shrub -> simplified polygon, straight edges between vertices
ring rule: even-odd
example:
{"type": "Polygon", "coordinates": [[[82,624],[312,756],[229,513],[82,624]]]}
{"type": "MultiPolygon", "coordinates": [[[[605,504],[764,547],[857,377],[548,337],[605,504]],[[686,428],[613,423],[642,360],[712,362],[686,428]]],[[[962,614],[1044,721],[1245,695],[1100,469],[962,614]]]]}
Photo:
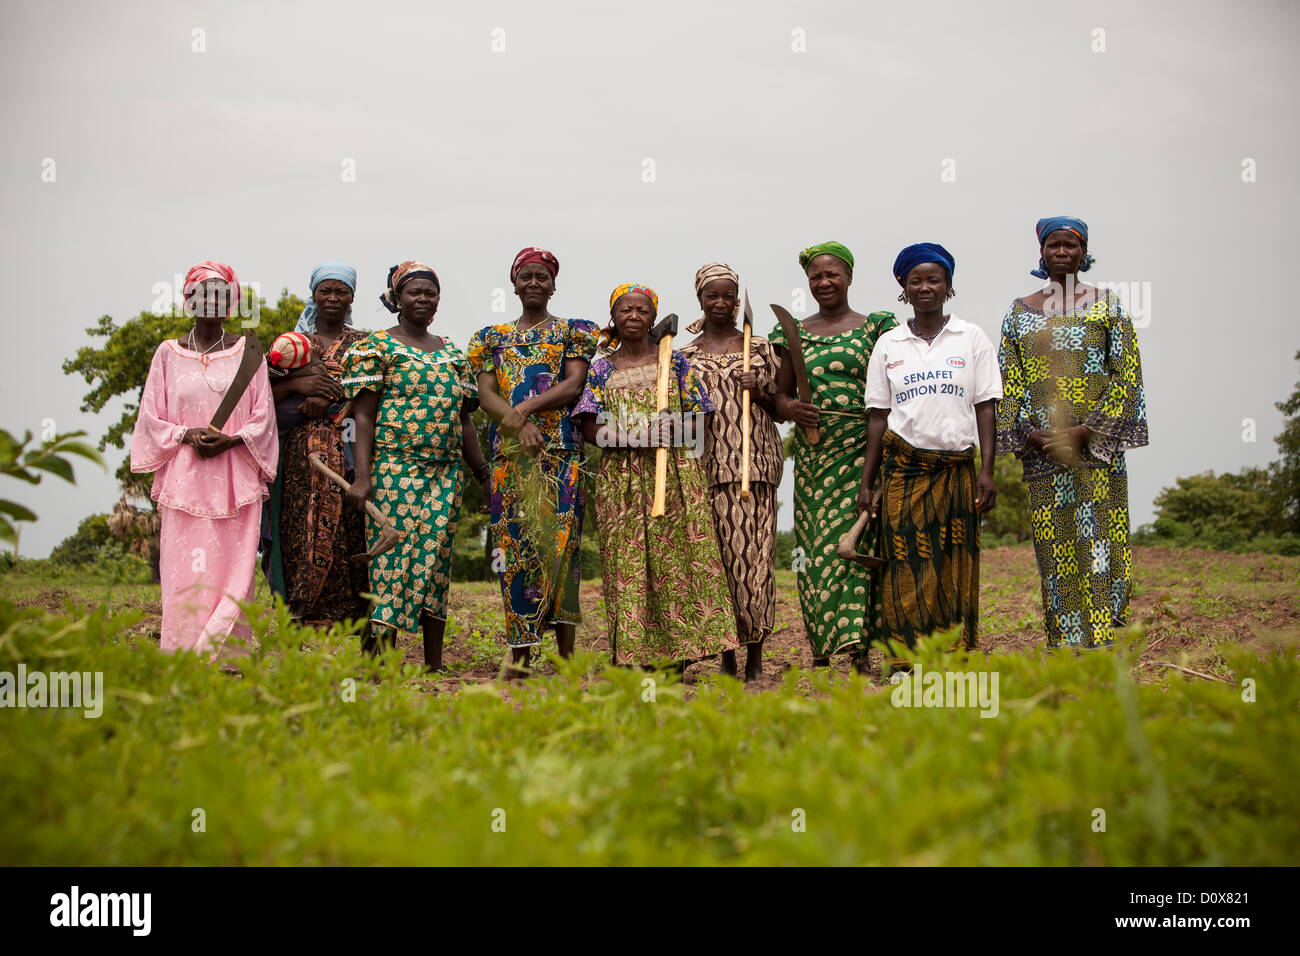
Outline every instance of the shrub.
{"type": "Polygon", "coordinates": [[[1162,489],[1154,501],[1157,515],[1156,530],[1160,534],[1161,520],[1169,522],[1170,536],[1184,527],[1194,536],[1223,536],[1226,541],[1244,540],[1263,534],[1276,534],[1282,531],[1283,521],[1281,510],[1272,493],[1267,472],[1262,469],[1252,468],[1237,474],[1214,475],[1213,471],[1176,479],[1175,486],[1162,489]]]}
{"type": "Polygon", "coordinates": [[[1032,539],[1028,491],[1023,481],[1023,470],[1021,462],[1012,455],[1000,455],[995,459],[994,476],[996,495],[994,507],[982,520],[982,547],[995,547],[1032,539]]]}

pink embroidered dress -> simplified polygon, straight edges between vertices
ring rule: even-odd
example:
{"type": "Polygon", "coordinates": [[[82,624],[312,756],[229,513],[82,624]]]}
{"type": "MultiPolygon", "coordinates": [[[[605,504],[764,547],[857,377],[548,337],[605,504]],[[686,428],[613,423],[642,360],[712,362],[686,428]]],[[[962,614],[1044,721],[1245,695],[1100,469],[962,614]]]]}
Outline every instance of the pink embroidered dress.
{"type": "Polygon", "coordinates": [[[233,347],[203,355],[168,339],[160,345],[153,356],[133,434],[130,456],[132,472],[155,472],[151,493],[161,517],[160,562],[163,613],[161,643],[162,650],[192,650],[206,655],[209,661],[239,653],[237,643],[252,632],[238,605],[252,599],[262,500],[268,496],[267,483],[274,479],[279,453],[273,400],[265,364],[261,365],[222,431],[243,438],[244,443],[209,459],[203,459],[182,440],[188,428],[206,428],[239,368],[245,344],[241,337],[233,347]]]}

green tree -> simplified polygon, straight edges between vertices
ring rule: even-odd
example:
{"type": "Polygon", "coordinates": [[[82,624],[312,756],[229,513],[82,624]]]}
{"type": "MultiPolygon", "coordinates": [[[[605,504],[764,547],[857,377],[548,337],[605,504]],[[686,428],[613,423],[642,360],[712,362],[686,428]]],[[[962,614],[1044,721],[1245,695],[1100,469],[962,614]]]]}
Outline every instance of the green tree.
{"type": "MultiPolygon", "coordinates": [[[[172,313],[159,314],[143,312],[119,325],[108,315],[102,315],[96,324],[86,330],[91,337],[103,339],[102,345],[80,347],[74,357],[62,364],[64,374],[80,374],[92,388],[83,397],[81,412],[99,413],[114,398],[127,397],[122,414],[99,440],[98,447],[101,451],[110,446],[121,450],[134,427],[140,398],[154,352],[164,339],[181,337],[193,327],[192,318],[178,310],[172,313]]],[[[261,298],[256,301],[258,323],[256,330],[265,350],[278,334],[294,328],[305,302],[284,289],[276,306],[267,306],[261,298]]],[[[133,497],[147,498],[153,475],[132,475],[128,461],[123,462],[115,474],[124,490],[133,497]]],[[[226,322],[227,331],[242,335],[241,319],[237,315],[226,322]]]]}
{"type": "Polygon", "coordinates": [[[1245,540],[1264,534],[1277,534],[1283,518],[1268,470],[1249,467],[1238,474],[1227,473],[1216,476],[1212,471],[1176,479],[1176,486],[1162,489],[1154,500],[1157,516],[1155,531],[1163,536],[1223,536],[1245,540]]]}
{"type": "MultiPolygon", "coordinates": [[[[1271,465],[1269,471],[1272,495],[1276,500],[1281,519],[1281,530],[1291,534],[1300,534],[1300,383],[1296,384],[1293,394],[1285,401],[1275,405],[1286,417],[1282,431],[1275,439],[1281,455],[1280,459],[1271,465]]],[[[1300,362],[1300,351],[1295,357],[1300,362]]]]}
{"type": "Polygon", "coordinates": [[[94,561],[103,547],[115,539],[108,526],[109,514],[93,514],[82,520],[75,532],[54,548],[50,555],[50,560],[55,563],[77,566],[88,564],[94,561]]]}

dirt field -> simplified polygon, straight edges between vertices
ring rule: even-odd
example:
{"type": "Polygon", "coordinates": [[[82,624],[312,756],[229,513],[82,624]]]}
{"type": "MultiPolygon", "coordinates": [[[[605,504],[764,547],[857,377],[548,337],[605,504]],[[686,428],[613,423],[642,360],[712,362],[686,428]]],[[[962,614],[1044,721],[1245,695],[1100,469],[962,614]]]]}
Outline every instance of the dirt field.
{"type": "MultiPolygon", "coordinates": [[[[1163,662],[1213,675],[1223,668],[1218,647],[1228,643],[1266,646],[1300,641],[1300,559],[1258,554],[1240,555],[1205,551],[1139,547],[1134,556],[1136,575],[1131,623],[1145,628],[1148,645],[1138,671],[1155,673],[1163,662]]],[[[1039,583],[1031,545],[986,550],[982,556],[981,625],[980,648],[987,652],[1034,652],[1043,645],[1039,583]]],[[[494,582],[453,584],[445,660],[453,675],[437,682],[440,686],[497,679],[505,657],[500,593],[494,582]]],[[[145,609],[148,615],[135,630],[156,636],[161,614],[156,588],[132,586],[106,594],[103,586],[46,586],[30,578],[11,575],[0,579],[0,593],[21,605],[61,610],[69,600],[97,603],[107,597],[115,605],[145,609]]],[[[812,660],[800,617],[794,573],[779,571],[776,629],[765,650],[763,677],[749,685],[755,692],[775,686],[794,663],[810,668],[812,660]]],[[[598,580],[584,582],[581,598],[584,620],[578,631],[579,647],[607,653],[604,607],[598,580]]],[[[716,660],[693,665],[687,673],[687,684],[718,668],[716,660]]],[[[418,642],[405,642],[406,660],[422,664],[422,649],[418,642]]],[[[831,666],[844,673],[850,666],[847,655],[838,655],[831,666]]],[[[872,665],[879,674],[879,651],[872,651],[872,665]]]]}

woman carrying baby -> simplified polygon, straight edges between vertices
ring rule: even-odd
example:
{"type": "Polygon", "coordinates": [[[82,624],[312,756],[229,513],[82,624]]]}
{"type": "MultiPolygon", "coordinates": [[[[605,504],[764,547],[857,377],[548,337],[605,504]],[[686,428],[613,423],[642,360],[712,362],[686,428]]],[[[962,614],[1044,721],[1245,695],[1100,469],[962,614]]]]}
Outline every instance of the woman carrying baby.
{"type": "Polygon", "coordinates": [[[356,270],[342,263],[323,263],[315,268],[310,277],[311,300],[304,309],[295,330],[310,337],[310,364],[291,375],[268,362],[280,438],[280,471],[267,504],[267,519],[264,523],[263,566],[273,591],[285,598],[294,616],[309,624],[321,625],[368,616],[368,602],[360,595],[368,589],[366,564],[352,562],[349,557],[366,552],[364,512],[345,506],[343,491],[309,463],[313,453],[334,471],[353,481],[352,420],[346,413],[341,384],[343,355],[369,333],[353,329],[351,311],[356,284],[356,270]]]}

